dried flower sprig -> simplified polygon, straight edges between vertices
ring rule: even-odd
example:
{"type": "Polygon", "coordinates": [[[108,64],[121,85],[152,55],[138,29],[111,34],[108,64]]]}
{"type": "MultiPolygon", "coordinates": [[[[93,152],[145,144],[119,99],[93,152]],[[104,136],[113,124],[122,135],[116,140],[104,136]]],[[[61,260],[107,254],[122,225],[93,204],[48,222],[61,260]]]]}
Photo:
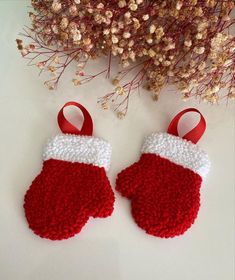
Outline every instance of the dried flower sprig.
{"type": "Polygon", "coordinates": [[[113,79],[115,90],[98,100],[103,109],[109,109],[111,104],[117,112],[118,117],[122,118],[127,112],[131,93],[143,86],[152,92],[153,99],[157,101],[162,88],[169,83],[174,84],[181,93],[183,100],[195,96],[210,103],[216,103],[222,98],[235,99],[235,39],[232,33],[234,28],[235,20],[232,15],[235,2],[231,0],[167,0],[163,1],[139,0],[93,0],[31,0],[34,11],[29,13],[32,23],[32,27],[24,30],[22,35],[30,41],[28,45],[24,46],[22,40],[17,39],[17,45],[23,56],[29,60],[29,65],[36,65],[41,72],[48,71],[52,78],[45,82],[49,89],[55,89],[66,68],[74,61],[78,64],[75,76],[72,80],[75,86],[85,83],[102,74],[109,78],[112,65],[112,57],[118,57],[121,69],[113,79]],[[85,66],[90,59],[95,59],[101,56],[106,56],[108,60],[107,68],[93,75],[85,75],[85,66]],[[126,77],[133,75],[128,82],[126,77]]]}

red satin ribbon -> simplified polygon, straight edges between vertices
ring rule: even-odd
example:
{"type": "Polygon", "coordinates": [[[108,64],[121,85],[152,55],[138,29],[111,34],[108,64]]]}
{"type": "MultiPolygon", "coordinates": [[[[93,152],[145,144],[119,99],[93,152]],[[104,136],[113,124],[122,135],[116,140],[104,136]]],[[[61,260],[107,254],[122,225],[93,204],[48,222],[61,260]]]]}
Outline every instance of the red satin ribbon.
{"type": "Polygon", "coordinates": [[[91,136],[93,132],[93,124],[92,119],[89,113],[81,104],[71,101],[72,102],[67,102],[61,109],[58,114],[57,120],[60,128],[63,133],[67,134],[86,135],[91,136]],[[83,126],[82,126],[81,130],[80,130],[69,122],[65,117],[63,111],[65,107],[69,107],[67,106],[75,106],[81,110],[84,118],[83,126]]]}
{"type": "Polygon", "coordinates": [[[206,122],[202,114],[197,109],[193,108],[190,108],[186,109],[177,114],[173,119],[170,124],[167,131],[168,133],[177,136],[179,136],[178,131],[178,124],[181,117],[186,113],[191,112],[195,112],[199,114],[200,114],[200,119],[198,124],[191,130],[182,137],[182,138],[192,142],[195,144],[199,141],[202,136],[203,135],[206,128],[206,122]]]}

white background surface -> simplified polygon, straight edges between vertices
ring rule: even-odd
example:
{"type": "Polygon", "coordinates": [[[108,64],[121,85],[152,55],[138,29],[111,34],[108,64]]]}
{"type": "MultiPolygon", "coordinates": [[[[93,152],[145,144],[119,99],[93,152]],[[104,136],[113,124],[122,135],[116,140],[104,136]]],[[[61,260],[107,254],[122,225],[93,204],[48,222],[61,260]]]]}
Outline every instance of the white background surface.
{"type": "Polygon", "coordinates": [[[0,280],[94,280],[140,280],[144,279],[153,280],[222,280],[233,280],[234,250],[234,106],[200,104],[195,99],[184,104],[175,93],[165,91],[158,102],[154,103],[148,94],[142,91],[141,97],[137,94],[133,95],[128,116],[120,122],[111,111],[101,111],[96,104],[97,97],[101,96],[111,88],[110,82],[101,78],[77,89],[66,77],[56,92],[49,92],[37,76],[37,69],[28,67],[17,51],[14,40],[27,20],[27,5],[29,1],[0,1],[0,137],[1,141],[0,150],[0,280]],[[46,139],[59,132],[56,121],[57,112],[64,103],[69,100],[79,101],[89,110],[93,117],[95,128],[94,134],[109,140],[113,147],[112,167],[108,175],[114,188],[116,174],[123,168],[138,159],[140,147],[144,136],[154,131],[165,131],[170,120],[181,109],[192,106],[201,110],[207,121],[207,130],[199,145],[208,152],[212,163],[212,169],[201,189],[201,207],[198,218],[192,228],[183,236],[168,240],[153,237],[145,234],[132,220],[129,201],[122,198],[116,193],[115,211],[111,217],[106,219],[91,219],[79,235],[66,241],[54,242],[39,238],[28,229],[22,206],[24,194],[33,179],[40,171],[42,163],[42,150],[46,139]]]}

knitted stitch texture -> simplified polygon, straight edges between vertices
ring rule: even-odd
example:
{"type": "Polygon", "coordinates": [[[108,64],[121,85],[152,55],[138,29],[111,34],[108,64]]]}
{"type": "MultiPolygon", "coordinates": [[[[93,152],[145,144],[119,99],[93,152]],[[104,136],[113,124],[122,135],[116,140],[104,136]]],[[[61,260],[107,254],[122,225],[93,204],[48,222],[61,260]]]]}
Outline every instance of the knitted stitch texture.
{"type": "Polygon", "coordinates": [[[71,162],[54,159],[44,160],[42,171],[33,181],[25,196],[24,204],[25,214],[30,228],[39,236],[53,240],[57,240],[66,239],[79,233],[90,217],[99,217],[103,218],[111,215],[113,211],[114,195],[107,177],[105,171],[104,167],[99,167],[92,164],[88,164],[76,162],[71,162]]]}
{"type": "Polygon", "coordinates": [[[160,237],[168,238],[183,234],[194,222],[197,216],[200,205],[200,188],[202,180],[201,176],[189,169],[174,163],[167,159],[163,158],[158,155],[149,153],[143,153],[139,161],[135,163],[118,174],[116,185],[116,189],[124,196],[131,199],[132,210],[132,214],[138,226],[145,230],[149,234],[160,237]]]}

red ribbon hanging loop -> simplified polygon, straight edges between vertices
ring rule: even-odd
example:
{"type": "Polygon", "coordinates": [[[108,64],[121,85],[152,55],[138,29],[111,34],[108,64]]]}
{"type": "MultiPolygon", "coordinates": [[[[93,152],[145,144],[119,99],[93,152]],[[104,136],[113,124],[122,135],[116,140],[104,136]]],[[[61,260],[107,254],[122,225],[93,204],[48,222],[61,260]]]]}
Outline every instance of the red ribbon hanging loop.
{"type": "Polygon", "coordinates": [[[189,108],[182,111],[175,116],[169,125],[167,132],[170,134],[177,136],[179,136],[178,129],[178,124],[181,117],[185,114],[189,112],[195,112],[199,114],[200,115],[200,119],[198,124],[191,130],[182,137],[182,138],[192,142],[192,143],[196,144],[200,139],[204,133],[204,132],[206,128],[206,122],[202,114],[197,109],[193,108],[189,108]]]}
{"type": "Polygon", "coordinates": [[[92,119],[89,113],[81,104],[71,101],[72,102],[67,102],[61,109],[58,114],[57,120],[60,128],[63,133],[67,134],[86,135],[91,136],[93,132],[93,124],[92,119]],[[84,119],[84,121],[81,130],[80,130],[69,122],[65,117],[63,111],[65,107],[69,107],[67,106],[74,106],[80,109],[83,115],[84,119]]]}

